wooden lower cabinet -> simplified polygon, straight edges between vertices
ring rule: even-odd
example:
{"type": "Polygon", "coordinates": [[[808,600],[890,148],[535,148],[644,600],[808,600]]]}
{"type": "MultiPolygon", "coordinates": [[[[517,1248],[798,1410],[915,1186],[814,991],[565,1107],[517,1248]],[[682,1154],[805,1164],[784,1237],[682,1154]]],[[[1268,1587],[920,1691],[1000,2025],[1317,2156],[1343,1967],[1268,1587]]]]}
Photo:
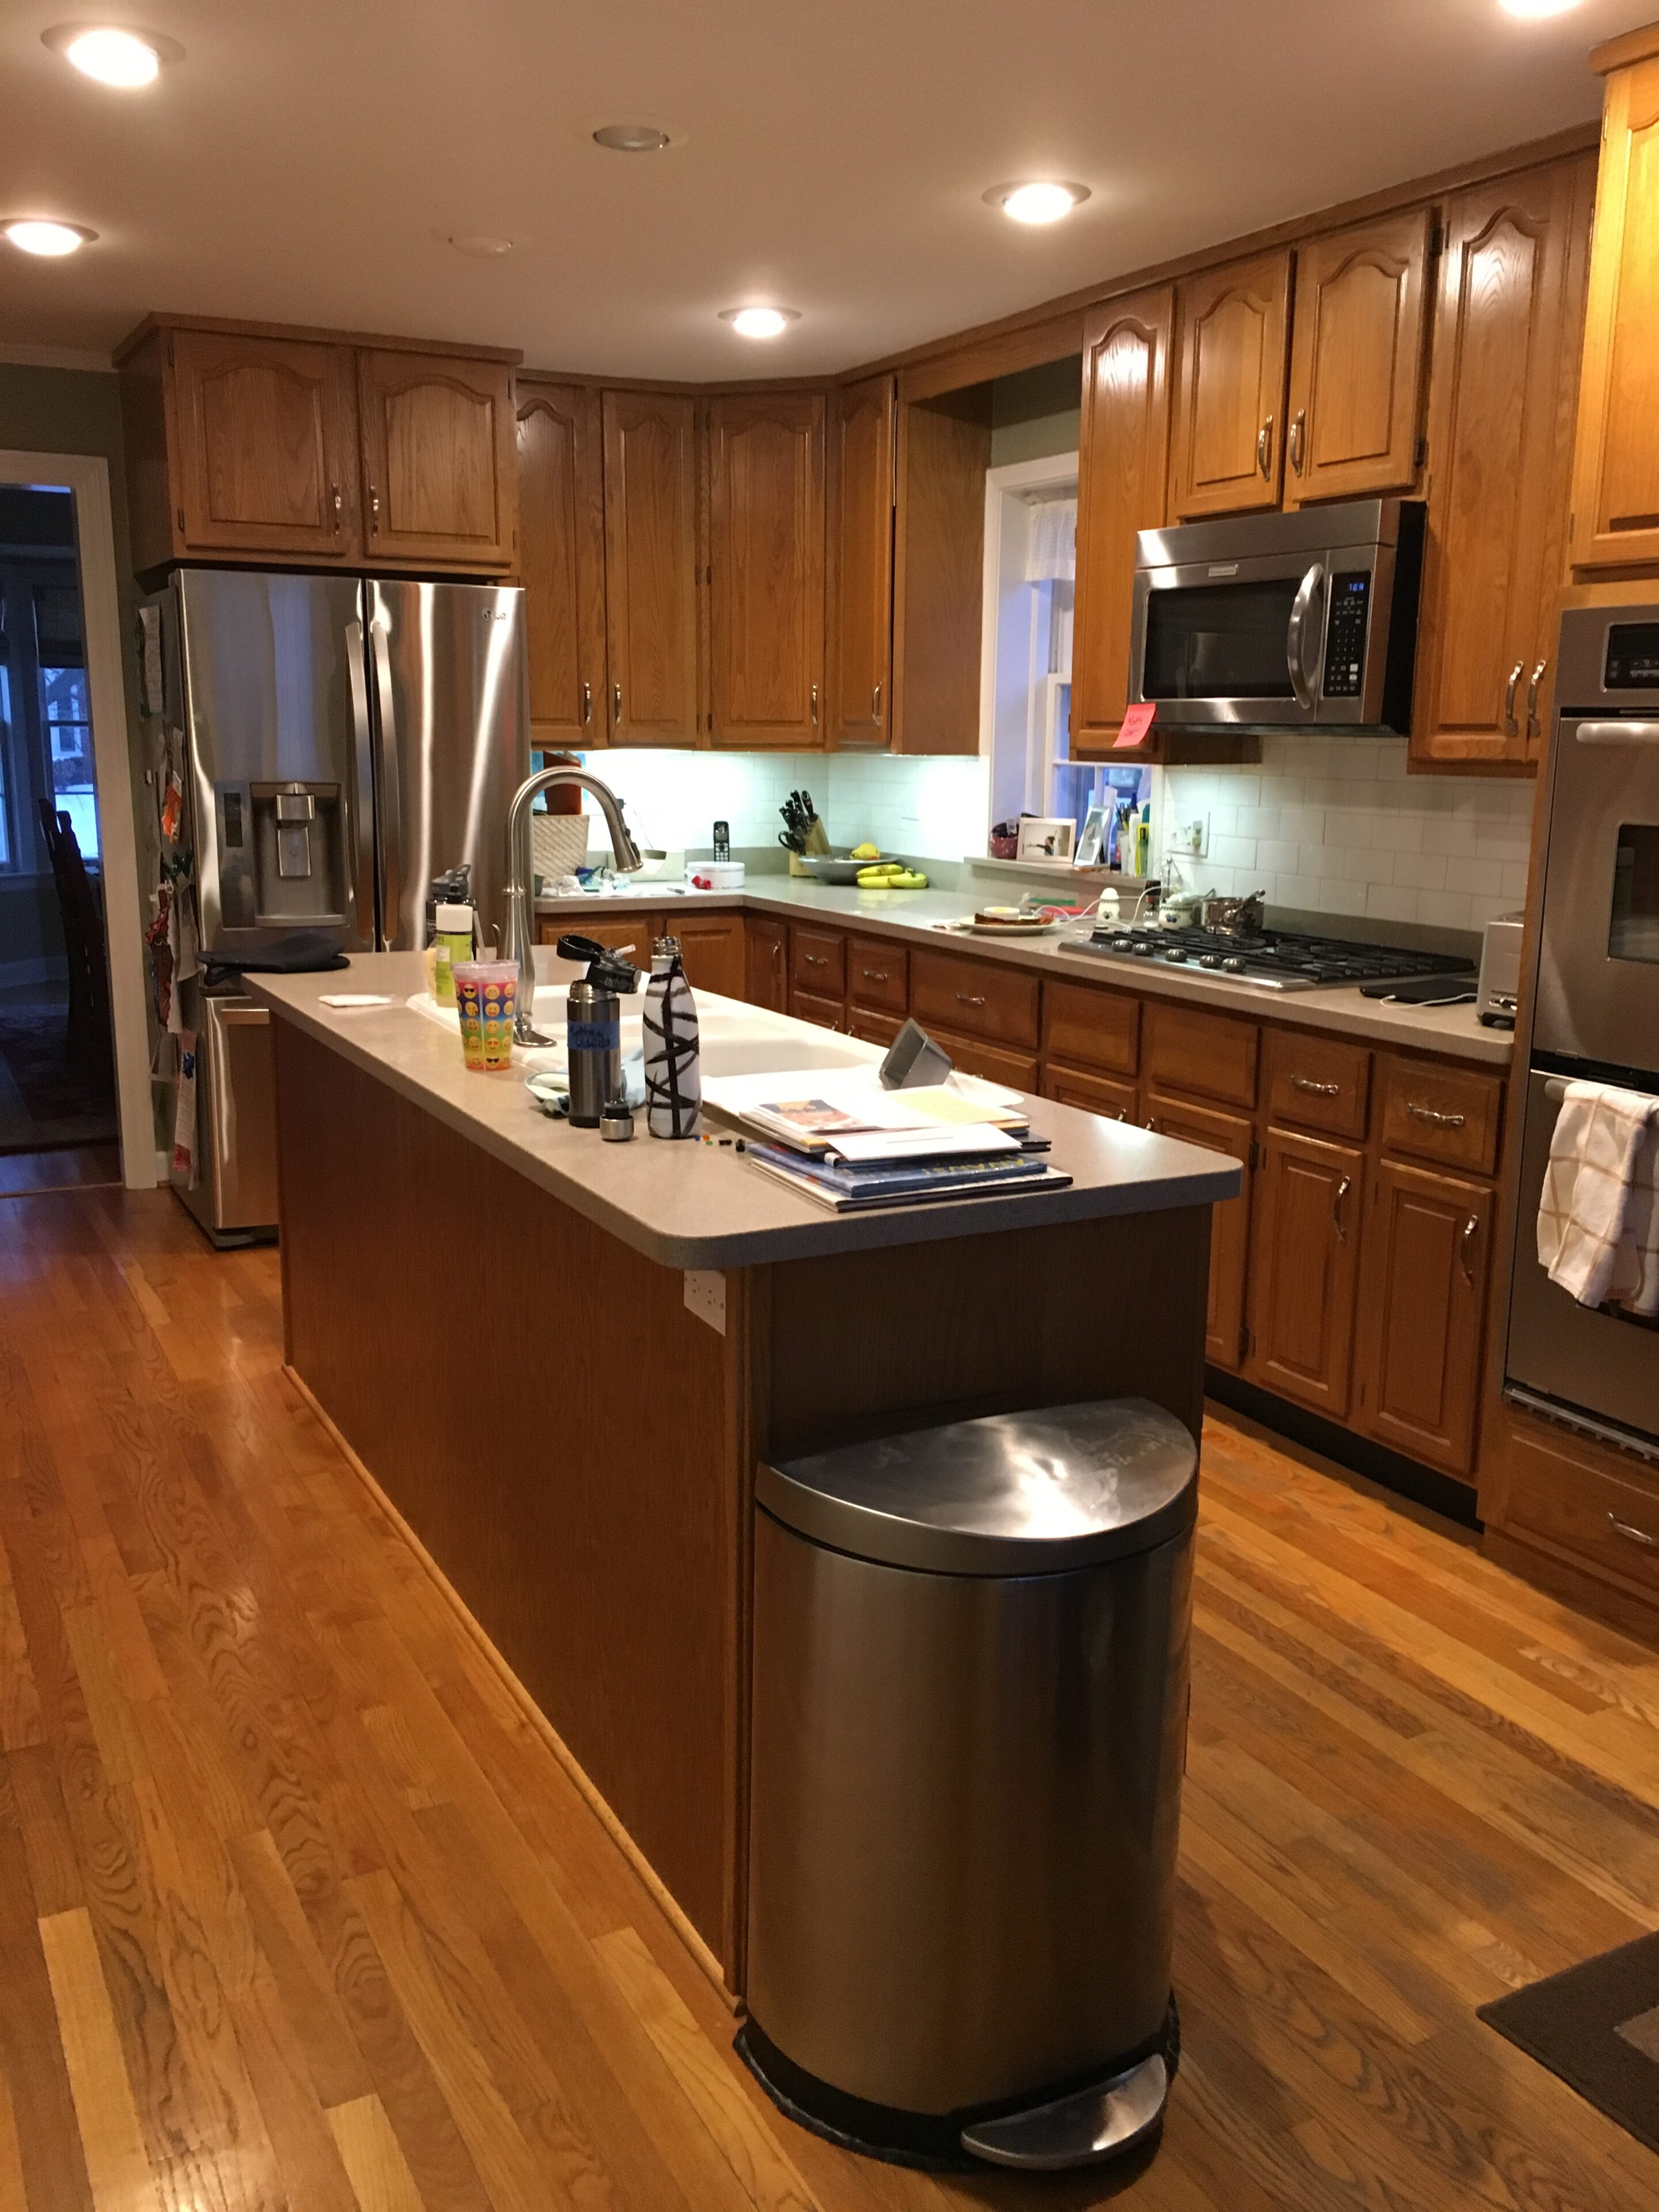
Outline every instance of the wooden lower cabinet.
{"type": "Polygon", "coordinates": [[[847,1033],[866,1042],[886,1048],[892,1046],[904,1025],[904,1018],[901,1016],[854,1006],[849,1008],[846,1024],[847,1033]]]}
{"type": "Polygon", "coordinates": [[[1042,1071],[1042,1095],[1054,1101],[1110,1120],[1139,1123],[1139,1094],[1134,1083],[1116,1080],[1050,1062],[1042,1071]]]}
{"type": "Polygon", "coordinates": [[[741,1001],[746,994],[747,961],[744,918],[737,915],[671,915],[660,918],[664,927],[680,940],[684,973],[693,988],[741,1001]]]}
{"type": "Polygon", "coordinates": [[[1157,1094],[1148,1096],[1146,1126],[1158,1133],[1229,1156],[1244,1170],[1240,1196],[1213,1206],[1205,1353],[1209,1363],[1230,1370],[1238,1370],[1243,1359],[1247,1280],[1250,1249],[1251,1190],[1255,1147],[1250,1121],[1157,1094]]]}
{"type": "Polygon", "coordinates": [[[791,988],[789,1012],[796,1018],[832,1030],[841,1030],[845,1024],[846,1009],[842,1000],[824,997],[797,988],[791,988]]]}
{"type": "Polygon", "coordinates": [[[600,921],[584,915],[541,917],[538,923],[538,939],[542,945],[553,945],[566,933],[574,933],[616,951],[627,952],[637,966],[648,971],[652,943],[660,928],[660,917],[652,914],[641,913],[600,921]]]}
{"type": "Polygon", "coordinates": [[[1255,1278],[1250,1303],[1250,1343],[1244,1371],[1250,1379],[1340,1423],[1348,1417],[1365,1159],[1358,1150],[1273,1127],[1267,1133],[1260,1180],[1255,1241],[1255,1278]]]}
{"type": "Polygon", "coordinates": [[[928,1032],[950,1056],[956,1069],[1026,1093],[1036,1092],[1038,1086],[1038,1064],[1035,1056],[1004,1049],[976,1039],[950,1034],[928,1024],[928,1032]]]}
{"type": "Polygon", "coordinates": [[[742,995],[751,1004],[778,1013],[788,1012],[789,987],[787,930],[785,924],[768,917],[751,915],[745,919],[745,983],[742,995]]]}
{"type": "Polygon", "coordinates": [[[1357,1425],[1395,1450],[1465,1478],[1474,1467],[1493,1200],[1490,1188],[1384,1158],[1374,1169],[1367,1206],[1360,1311],[1357,1425]]]}

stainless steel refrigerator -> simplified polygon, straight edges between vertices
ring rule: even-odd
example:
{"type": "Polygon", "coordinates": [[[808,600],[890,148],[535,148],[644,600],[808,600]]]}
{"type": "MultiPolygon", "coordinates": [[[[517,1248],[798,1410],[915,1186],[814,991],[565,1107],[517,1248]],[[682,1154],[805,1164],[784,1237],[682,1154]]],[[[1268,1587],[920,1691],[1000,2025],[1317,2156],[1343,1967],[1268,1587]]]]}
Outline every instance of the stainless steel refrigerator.
{"type": "MultiPolygon", "coordinates": [[[[505,823],[510,795],[529,769],[529,712],[522,591],[514,586],[319,574],[190,568],[176,572],[150,603],[158,610],[163,728],[184,788],[177,848],[190,860],[182,894],[192,897],[202,961],[269,959],[296,931],[320,932],[346,951],[421,947],[428,890],[434,877],[467,863],[484,933],[504,939],[505,823]]],[[[200,980],[180,986],[181,1019],[196,1039],[193,1156],[172,1177],[185,1203],[216,1242],[243,1241],[273,1231],[276,1214],[272,1056],[268,1015],[234,981],[205,988],[200,980]]]]}

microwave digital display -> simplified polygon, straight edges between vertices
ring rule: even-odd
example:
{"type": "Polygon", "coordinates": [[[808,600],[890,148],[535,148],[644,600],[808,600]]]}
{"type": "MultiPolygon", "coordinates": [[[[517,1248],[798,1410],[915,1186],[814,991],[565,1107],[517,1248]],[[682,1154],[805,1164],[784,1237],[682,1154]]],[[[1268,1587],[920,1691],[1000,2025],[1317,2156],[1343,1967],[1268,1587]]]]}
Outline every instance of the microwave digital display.
{"type": "Polygon", "coordinates": [[[1327,698],[1358,697],[1362,693],[1371,580],[1369,572],[1341,572],[1333,577],[1322,690],[1327,698]]]}
{"type": "Polygon", "coordinates": [[[1659,690],[1659,623],[1612,624],[1608,631],[1603,686],[1608,690],[1659,690]]]}

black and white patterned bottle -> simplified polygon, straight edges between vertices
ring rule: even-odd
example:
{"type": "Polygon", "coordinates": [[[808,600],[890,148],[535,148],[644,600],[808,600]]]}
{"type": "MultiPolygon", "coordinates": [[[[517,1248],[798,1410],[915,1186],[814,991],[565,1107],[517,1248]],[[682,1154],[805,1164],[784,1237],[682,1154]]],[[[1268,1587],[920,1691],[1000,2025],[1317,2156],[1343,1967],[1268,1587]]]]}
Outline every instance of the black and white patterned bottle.
{"type": "Polygon", "coordinates": [[[697,1134],[701,1119],[701,1075],[698,1024],[694,998],[684,975],[678,939],[668,936],[654,941],[643,1020],[648,1128],[652,1136],[672,1139],[689,1138],[697,1134]]]}

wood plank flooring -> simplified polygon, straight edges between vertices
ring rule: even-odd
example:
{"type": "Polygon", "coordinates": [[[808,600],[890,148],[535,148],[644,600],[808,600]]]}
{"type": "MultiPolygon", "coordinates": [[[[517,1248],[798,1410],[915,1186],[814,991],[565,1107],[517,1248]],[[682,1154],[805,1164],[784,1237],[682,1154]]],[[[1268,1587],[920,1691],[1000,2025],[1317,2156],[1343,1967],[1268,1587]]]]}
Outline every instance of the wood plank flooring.
{"type": "Polygon", "coordinates": [[[1438,2212],[1446,2206],[1609,2212],[1659,2203],[1659,2160],[1474,2019],[1484,1998],[1659,1924],[1659,1659],[1489,1567],[1466,1540],[1219,1418],[1206,1439],[1177,1957],[1186,2050],[1161,2150],[1131,2173],[1054,2179],[931,2178],[857,2161],[783,2122],[730,2053],[731,2021],[602,1829],[283,1375],[276,1253],[212,1254],[170,1196],[89,1188],[0,1200],[0,2212],[866,2212],[1122,2203],[1152,2212],[1438,2212]]]}

